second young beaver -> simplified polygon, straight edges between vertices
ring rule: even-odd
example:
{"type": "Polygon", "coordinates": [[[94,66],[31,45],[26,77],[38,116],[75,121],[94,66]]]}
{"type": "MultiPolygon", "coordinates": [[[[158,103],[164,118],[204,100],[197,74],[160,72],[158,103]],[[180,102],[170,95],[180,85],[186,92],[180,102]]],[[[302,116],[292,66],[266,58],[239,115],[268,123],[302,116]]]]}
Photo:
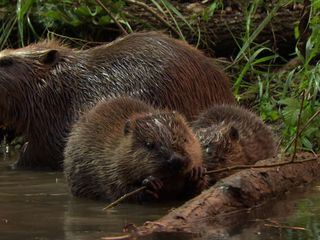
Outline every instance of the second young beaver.
{"type": "Polygon", "coordinates": [[[74,125],[70,134],[65,150],[64,171],[72,192],[75,196],[106,200],[114,200],[131,191],[145,185],[148,189],[134,198],[144,200],[145,195],[156,198],[177,198],[194,194],[202,190],[205,185],[204,172],[202,166],[202,156],[200,144],[182,116],[176,112],[161,110],[156,110],[142,101],[129,98],[118,98],[108,101],[103,101],[82,116],[74,125]]]}
{"type": "MultiPolygon", "coordinates": [[[[194,130],[201,143],[203,150],[203,154],[204,164],[208,170],[213,170],[228,167],[235,165],[253,164],[259,160],[261,160],[273,157],[276,153],[276,146],[273,134],[269,128],[260,118],[250,111],[241,107],[228,105],[218,105],[211,108],[207,111],[201,114],[197,120],[193,123],[194,130]]],[[[223,173],[210,176],[210,183],[213,184],[217,180],[231,173],[225,172],[223,173]]]]}
{"type": "Polygon", "coordinates": [[[47,41],[33,44],[21,49],[7,49],[0,52],[0,120],[9,128],[25,136],[28,143],[24,147],[17,166],[24,168],[47,167],[55,169],[61,168],[65,139],[68,135],[71,126],[79,117],[83,111],[93,106],[102,99],[120,96],[132,96],[159,107],[167,107],[172,110],[176,110],[185,115],[188,120],[193,119],[201,111],[216,103],[234,103],[227,76],[213,63],[213,59],[205,57],[200,51],[181,41],[173,39],[161,33],[150,32],[148,33],[134,33],[110,43],[85,50],[78,50],[70,48],[54,41],[47,41]]]}

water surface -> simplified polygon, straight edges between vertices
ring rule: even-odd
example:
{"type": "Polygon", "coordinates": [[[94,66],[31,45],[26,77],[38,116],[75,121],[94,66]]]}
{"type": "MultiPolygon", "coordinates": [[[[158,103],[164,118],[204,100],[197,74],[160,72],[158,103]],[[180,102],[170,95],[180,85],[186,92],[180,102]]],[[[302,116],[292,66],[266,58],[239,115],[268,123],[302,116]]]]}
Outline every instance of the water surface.
{"type": "Polygon", "coordinates": [[[122,204],[106,213],[102,208],[106,206],[106,203],[76,198],[71,196],[68,190],[67,185],[62,172],[20,171],[12,171],[8,166],[14,161],[3,161],[0,155],[0,240],[42,239],[98,239],[103,236],[119,233],[126,224],[131,223],[140,224],[147,220],[154,220],[165,214],[172,207],[168,205],[152,205],[122,204]]]}
{"type": "MultiPolygon", "coordinates": [[[[9,240],[33,239],[37,240],[56,239],[84,240],[99,239],[104,236],[110,236],[121,233],[123,227],[131,222],[138,225],[148,220],[155,220],[166,214],[171,208],[177,206],[178,203],[145,205],[131,204],[122,204],[106,213],[102,209],[106,203],[80,199],[70,196],[63,174],[59,172],[21,171],[12,171],[8,166],[13,162],[15,157],[4,161],[0,154],[0,240],[9,240]]],[[[255,239],[259,240],[278,239],[288,240],[299,239],[320,239],[320,182],[307,188],[301,187],[256,209],[245,212],[240,215],[231,216],[229,220],[219,225],[219,237],[217,238],[217,225],[209,225],[204,233],[199,236],[171,235],[160,235],[148,237],[148,239],[235,239],[255,239]],[[291,227],[301,227],[296,229],[291,227]]]]}

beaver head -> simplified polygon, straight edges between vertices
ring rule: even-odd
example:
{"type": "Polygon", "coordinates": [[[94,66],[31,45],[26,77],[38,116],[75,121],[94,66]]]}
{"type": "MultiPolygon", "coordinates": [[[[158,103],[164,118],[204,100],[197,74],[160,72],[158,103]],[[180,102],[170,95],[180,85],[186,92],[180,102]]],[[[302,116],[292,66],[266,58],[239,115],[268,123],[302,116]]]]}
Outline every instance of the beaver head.
{"type": "Polygon", "coordinates": [[[7,49],[0,52],[0,119],[4,124],[20,129],[24,124],[24,128],[30,124],[30,118],[29,113],[34,113],[34,109],[39,105],[42,104],[43,109],[49,108],[50,103],[43,103],[43,97],[47,91],[54,92],[53,89],[57,92],[65,84],[63,80],[59,78],[61,69],[65,69],[64,65],[67,60],[65,56],[68,56],[68,60],[72,59],[69,49],[54,41],[46,41],[41,43],[30,45],[24,48],[14,50],[12,49],[7,49]]]}
{"type": "Polygon", "coordinates": [[[242,147],[240,143],[240,138],[239,131],[235,127],[230,124],[226,124],[223,122],[219,124],[213,124],[209,127],[196,130],[196,134],[200,141],[203,151],[204,158],[209,170],[210,169],[215,168],[220,165],[223,166],[228,162],[241,161],[243,152],[242,147]]]}
{"type": "Polygon", "coordinates": [[[200,144],[188,126],[185,119],[179,113],[173,112],[162,112],[136,114],[131,117],[126,123],[124,127],[124,133],[130,145],[129,147],[132,158],[137,160],[139,165],[144,166],[144,172],[146,176],[150,175],[158,177],[168,177],[174,175],[182,175],[188,172],[196,165],[201,164],[202,158],[200,144]]]}

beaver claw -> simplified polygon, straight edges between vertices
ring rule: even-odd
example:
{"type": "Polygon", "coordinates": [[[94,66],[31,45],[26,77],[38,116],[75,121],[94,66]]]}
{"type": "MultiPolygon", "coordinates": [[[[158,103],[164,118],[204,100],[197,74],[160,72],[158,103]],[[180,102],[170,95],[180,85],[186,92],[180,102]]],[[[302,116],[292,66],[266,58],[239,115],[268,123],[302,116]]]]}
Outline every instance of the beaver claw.
{"type": "Polygon", "coordinates": [[[190,180],[195,181],[201,180],[205,177],[207,170],[202,166],[197,166],[199,167],[194,167],[191,171],[189,177],[190,175],[190,180]]]}
{"type": "Polygon", "coordinates": [[[150,195],[153,199],[157,199],[159,198],[159,194],[156,192],[159,192],[163,187],[163,181],[158,178],[151,176],[148,177],[142,181],[142,185],[146,187],[147,188],[143,193],[141,197],[142,199],[140,200],[151,200],[150,197],[150,195]]]}
{"type": "Polygon", "coordinates": [[[206,168],[205,168],[201,166],[197,166],[199,167],[194,167],[189,174],[186,186],[186,195],[189,196],[193,196],[198,194],[207,187],[208,183],[208,179],[206,175],[206,168]]]}

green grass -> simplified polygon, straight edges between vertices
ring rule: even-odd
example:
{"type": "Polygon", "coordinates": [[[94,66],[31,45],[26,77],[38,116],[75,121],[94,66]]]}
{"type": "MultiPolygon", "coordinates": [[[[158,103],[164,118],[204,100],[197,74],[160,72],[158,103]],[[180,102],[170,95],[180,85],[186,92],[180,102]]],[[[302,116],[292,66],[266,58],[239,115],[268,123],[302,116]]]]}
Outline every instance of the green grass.
{"type": "MultiPolygon", "coordinates": [[[[245,17],[244,32],[242,36],[233,36],[239,49],[227,70],[232,70],[234,75],[233,84],[233,91],[238,101],[242,104],[250,103],[250,107],[254,108],[264,121],[272,125],[282,140],[282,144],[285,148],[296,134],[297,126],[297,118],[299,114],[301,102],[301,92],[306,91],[306,97],[301,115],[302,127],[320,108],[320,66],[318,62],[320,50],[320,0],[312,1],[312,6],[308,20],[310,29],[310,34],[307,39],[306,44],[303,48],[297,46],[291,57],[298,57],[301,64],[289,70],[279,71],[279,63],[285,60],[264,43],[257,44],[256,40],[259,35],[265,29],[281,7],[299,1],[282,0],[277,2],[272,8],[266,6],[267,16],[257,27],[253,27],[252,19],[261,7],[265,7],[263,0],[253,0],[250,5],[243,9],[245,17]]],[[[14,1],[4,0],[1,6],[2,12],[1,18],[2,26],[0,30],[0,48],[15,46],[23,46],[33,41],[51,34],[77,41],[82,39],[87,42],[96,39],[109,33],[107,28],[114,22],[94,0],[80,0],[76,1],[66,0],[59,1],[49,0],[18,0],[15,4],[14,1]]],[[[151,7],[169,23],[181,39],[187,40],[186,31],[203,46],[208,46],[202,36],[203,34],[197,24],[197,19],[200,18],[207,22],[224,7],[221,1],[212,1],[204,11],[198,15],[188,16],[183,15],[169,0],[151,0],[148,6],[151,7]]],[[[318,117],[304,130],[298,140],[298,150],[320,151],[320,117],[318,117]]],[[[127,18],[131,14],[123,10],[129,4],[123,0],[103,0],[103,4],[108,7],[117,20],[130,32],[134,30],[127,18]]],[[[138,22],[147,29],[152,29],[149,23],[140,18],[138,22]]],[[[294,34],[299,38],[299,32],[297,27],[294,34]]],[[[292,151],[292,147],[288,147],[288,151],[292,151]]]]}
{"type": "MultiPolygon", "coordinates": [[[[282,141],[283,146],[288,146],[289,142],[296,136],[298,117],[300,111],[301,101],[301,92],[306,91],[306,98],[302,109],[301,120],[301,125],[304,126],[313,115],[320,110],[320,78],[319,71],[320,64],[315,61],[315,57],[319,57],[320,49],[320,40],[319,36],[320,26],[320,14],[319,1],[314,1],[318,4],[313,4],[309,21],[311,34],[307,41],[304,56],[297,47],[293,55],[299,57],[302,64],[294,68],[284,72],[280,72],[276,70],[278,66],[273,63],[281,57],[263,45],[257,45],[254,41],[257,36],[267,25],[278,10],[281,5],[288,4],[289,1],[280,1],[269,13],[262,23],[254,30],[252,30],[250,21],[251,17],[255,12],[256,7],[252,6],[248,12],[246,26],[246,33],[243,38],[239,53],[237,55],[232,65],[237,67],[238,73],[233,84],[234,94],[240,103],[248,101],[248,98],[255,101],[254,106],[264,120],[277,126],[278,132],[282,141]]],[[[301,134],[298,140],[298,149],[309,151],[320,151],[320,114],[319,117],[315,118],[301,134]]],[[[293,146],[285,148],[292,153],[293,146]]],[[[257,7],[259,1],[255,1],[257,7]]]]}

